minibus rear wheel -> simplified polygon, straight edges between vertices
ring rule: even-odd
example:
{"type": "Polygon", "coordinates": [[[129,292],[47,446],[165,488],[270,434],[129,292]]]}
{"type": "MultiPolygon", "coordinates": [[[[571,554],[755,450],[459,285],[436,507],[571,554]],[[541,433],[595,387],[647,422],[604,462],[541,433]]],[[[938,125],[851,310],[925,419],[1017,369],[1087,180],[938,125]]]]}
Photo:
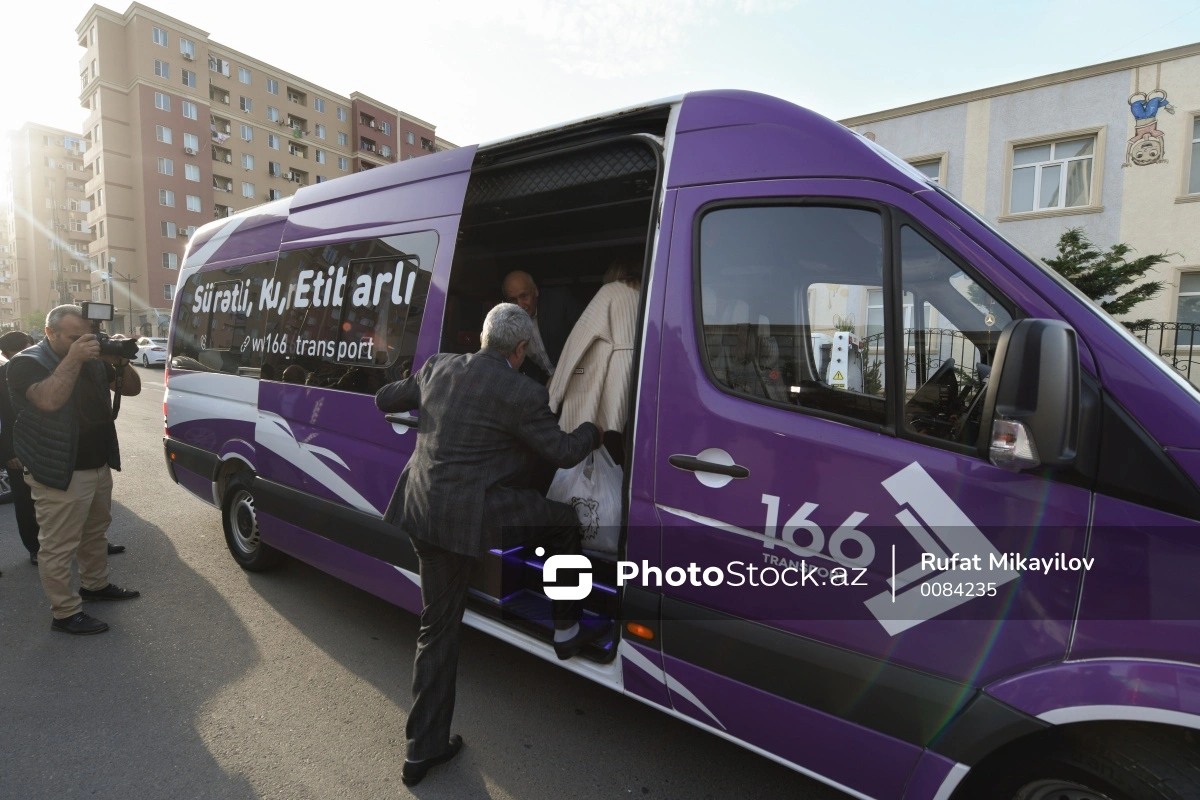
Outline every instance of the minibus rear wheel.
{"type": "Polygon", "coordinates": [[[251,489],[253,476],[248,473],[240,473],[230,479],[223,497],[222,508],[223,526],[227,545],[234,559],[243,569],[256,572],[268,570],[279,563],[282,554],[277,550],[263,543],[260,536],[255,508],[255,499],[251,489]]]}
{"type": "Polygon", "coordinates": [[[964,783],[955,797],[986,798],[990,800],[1182,800],[1200,797],[1200,760],[1197,756],[1200,739],[1195,731],[1150,723],[1130,722],[1126,723],[1082,723],[1051,732],[1034,747],[1023,748],[981,775],[983,786],[964,783]]]}

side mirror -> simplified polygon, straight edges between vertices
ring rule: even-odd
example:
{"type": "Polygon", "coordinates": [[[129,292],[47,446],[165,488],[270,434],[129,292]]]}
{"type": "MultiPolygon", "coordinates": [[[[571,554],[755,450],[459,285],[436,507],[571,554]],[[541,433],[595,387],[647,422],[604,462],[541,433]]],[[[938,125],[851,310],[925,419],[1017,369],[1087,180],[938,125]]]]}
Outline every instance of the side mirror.
{"type": "Polygon", "coordinates": [[[1076,332],[1068,325],[1056,320],[1027,319],[1011,322],[1000,336],[984,402],[979,449],[996,466],[1015,471],[1027,470],[1042,466],[1055,468],[1069,466],[1076,458],[1080,421],[1080,370],[1076,332]]]}

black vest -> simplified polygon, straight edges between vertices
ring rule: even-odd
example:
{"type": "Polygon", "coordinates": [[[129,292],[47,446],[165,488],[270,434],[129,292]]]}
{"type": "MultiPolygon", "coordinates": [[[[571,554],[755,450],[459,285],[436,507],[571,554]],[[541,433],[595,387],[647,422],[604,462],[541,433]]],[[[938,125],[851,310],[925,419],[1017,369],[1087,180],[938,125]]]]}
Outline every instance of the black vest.
{"type": "MultiPolygon", "coordinates": [[[[10,394],[16,416],[13,433],[13,448],[16,455],[37,481],[52,488],[66,490],[71,480],[78,451],[79,417],[74,393],[61,408],[53,412],[42,412],[25,397],[14,393],[10,394]]],[[[112,416],[111,394],[108,390],[107,372],[103,360],[90,360],[81,367],[77,380],[96,381],[104,390],[96,394],[105,397],[108,417],[112,416]]],[[[38,344],[21,352],[12,359],[32,358],[52,374],[61,362],[61,358],[52,350],[48,337],[38,344]]],[[[114,433],[106,462],[114,469],[120,469],[119,445],[114,433]]]]}

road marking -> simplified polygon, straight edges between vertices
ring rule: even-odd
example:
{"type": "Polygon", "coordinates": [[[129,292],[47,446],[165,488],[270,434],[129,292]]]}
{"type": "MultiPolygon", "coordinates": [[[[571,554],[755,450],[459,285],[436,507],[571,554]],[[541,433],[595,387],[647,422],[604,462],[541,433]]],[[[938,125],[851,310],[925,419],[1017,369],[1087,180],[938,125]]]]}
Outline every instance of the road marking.
{"type": "Polygon", "coordinates": [[[162,388],[166,388],[165,384],[155,382],[143,381],[142,384],[144,386],[154,386],[162,388]]]}

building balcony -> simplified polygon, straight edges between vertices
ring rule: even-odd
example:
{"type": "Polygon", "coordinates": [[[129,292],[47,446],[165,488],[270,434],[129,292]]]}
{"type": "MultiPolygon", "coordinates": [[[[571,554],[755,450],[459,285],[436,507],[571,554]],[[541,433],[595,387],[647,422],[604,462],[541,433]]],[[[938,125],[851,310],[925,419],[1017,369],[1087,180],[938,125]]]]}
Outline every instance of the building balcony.
{"type": "Polygon", "coordinates": [[[307,97],[306,93],[290,88],[287,89],[287,97],[289,102],[303,106],[307,106],[307,97]]]}
{"type": "Polygon", "coordinates": [[[222,218],[231,216],[233,212],[233,208],[230,206],[219,204],[215,204],[213,214],[214,218],[222,218]]]}
{"type": "Polygon", "coordinates": [[[232,193],[234,184],[232,179],[223,176],[213,175],[213,187],[214,191],[229,193],[232,193]]]}
{"type": "Polygon", "coordinates": [[[209,94],[211,102],[218,103],[226,105],[230,105],[230,92],[221,88],[210,84],[209,94]]]}
{"type": "Polygon", "coordinates": [[[302,159],[308,159],[308,150],[305,146],[297,144],[289,144],[289,154],[302,159]]]}
{"type": "Polygon", "coordinates": [[[212,156],[212,160],[219,163],[232,164],[232,152],[230,149],[213,144],[211,148],[212,156]]]}

